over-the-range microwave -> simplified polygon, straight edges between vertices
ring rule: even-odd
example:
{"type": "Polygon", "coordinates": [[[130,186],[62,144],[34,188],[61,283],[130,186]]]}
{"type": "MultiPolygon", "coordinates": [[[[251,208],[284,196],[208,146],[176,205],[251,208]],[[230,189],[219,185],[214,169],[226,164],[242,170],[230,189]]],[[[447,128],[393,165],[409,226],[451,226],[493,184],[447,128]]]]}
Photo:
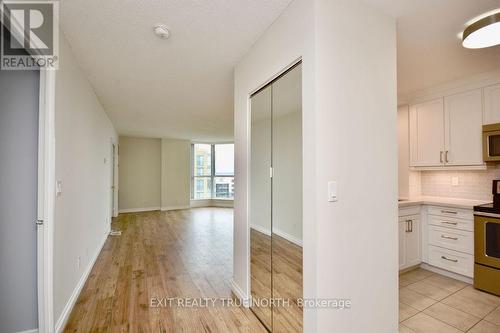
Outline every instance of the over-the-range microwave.
{"type": "Polygon", "coordinates": [[[483,125],[482,137],[483,145],[483,158],[484,162],[495,162],[500,163],[500,123],[496,123],[498,124],[483,125]]]}

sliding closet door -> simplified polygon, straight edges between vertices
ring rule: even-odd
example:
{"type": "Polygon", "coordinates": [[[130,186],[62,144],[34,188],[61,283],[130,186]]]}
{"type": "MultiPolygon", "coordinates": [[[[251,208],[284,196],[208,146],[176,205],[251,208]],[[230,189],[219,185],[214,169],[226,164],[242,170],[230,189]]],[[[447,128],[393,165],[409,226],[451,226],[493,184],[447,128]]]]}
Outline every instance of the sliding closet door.
{"type": "Polygon", "coordinates": [[[273,298],[289,300],[289,305],[273,307],[273,332],[302,332],[303,322],[302,308],[297,306],[297,299],[303,298],[302,269],[302,97],[301,65],[300,64],[273,83],[272,93],[272,130],[273,144],[272,151],[273,169],[272,192],[272,264],[273,298]]]}
{"type": "Polygon", "coordinates": [[[272,309],[267,302],[258,303],[264,300],[269,301],[272,297],[271,256],[271,235],[272,225],[271,216],[272,198],[271,193],[272,187],[270,173],[272,151],[272,132],[271,103],[272,86],[268,87],[251,97],[251,132],[250,211],[251,275],[251,292],[254,303],[251,309],[268,329],[272,331],[272,309]]]}

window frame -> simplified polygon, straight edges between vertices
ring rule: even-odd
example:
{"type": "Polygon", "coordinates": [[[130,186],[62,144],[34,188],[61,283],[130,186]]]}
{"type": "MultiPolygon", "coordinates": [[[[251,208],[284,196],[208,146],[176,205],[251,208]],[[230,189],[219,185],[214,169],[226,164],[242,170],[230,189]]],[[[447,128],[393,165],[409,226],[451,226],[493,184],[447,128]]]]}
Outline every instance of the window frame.
{"type": "Polygon", "coordinates": [[[215,178],[233,178],[234,182],[234,170],[232,175],[216,175],[215,154],[215,146],[229,144],[233,145],[234,150],[234,142],[209,143],[197,142],[191,142],[191,164],[190,168],[191,170],[190,199],[195,201],[202,200],[223,200],[234,201],[234,193],[232,198],[217,198],[216,193],[215,178]],[[200,144],[211,145],[211,175],[195,176],[195,145],[200,144]],[[195,180],[199,178],[209,178],[211,185],[211,192],[209,198],[194,198],[195,192],[194,185],[195,187],[195,180]]]}

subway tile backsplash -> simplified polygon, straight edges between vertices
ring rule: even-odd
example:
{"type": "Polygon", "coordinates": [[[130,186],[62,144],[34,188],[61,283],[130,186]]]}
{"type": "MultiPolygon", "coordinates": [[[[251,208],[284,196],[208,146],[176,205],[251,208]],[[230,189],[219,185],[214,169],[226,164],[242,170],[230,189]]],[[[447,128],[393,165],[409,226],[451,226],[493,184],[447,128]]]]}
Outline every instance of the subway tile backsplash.
{"type": "Polygon", "coordinates": [[[500,168],[491,167],[483,171],[422,171],[420,180],[421,184],[421,194],[424,196],[430,196],[449,197],[466,199],[487,200],[492,200],[492,180],[496,179],[500,179],[500,168]],[[454,177],[458,177],[458,185],[452,185],[452,181],[454,177]]]}

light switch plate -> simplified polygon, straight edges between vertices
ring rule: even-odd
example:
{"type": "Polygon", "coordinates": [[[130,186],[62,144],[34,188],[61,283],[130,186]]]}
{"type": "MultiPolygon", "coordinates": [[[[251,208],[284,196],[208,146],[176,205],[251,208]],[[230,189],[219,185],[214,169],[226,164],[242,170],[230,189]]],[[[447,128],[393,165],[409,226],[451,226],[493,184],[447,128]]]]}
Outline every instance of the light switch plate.
{"type": "Polygon", "coordinates": [[[61,180],[57,180],[56,183],[56,197],[60,197],[62,194],[62,182],[61,180]]]}
{"type": "Polygon", "coordinates": [[[329,181],[328,184],[328,201],[331,202],[336,202],[338,199],[338,186],[336,181],[329,181]]]}

